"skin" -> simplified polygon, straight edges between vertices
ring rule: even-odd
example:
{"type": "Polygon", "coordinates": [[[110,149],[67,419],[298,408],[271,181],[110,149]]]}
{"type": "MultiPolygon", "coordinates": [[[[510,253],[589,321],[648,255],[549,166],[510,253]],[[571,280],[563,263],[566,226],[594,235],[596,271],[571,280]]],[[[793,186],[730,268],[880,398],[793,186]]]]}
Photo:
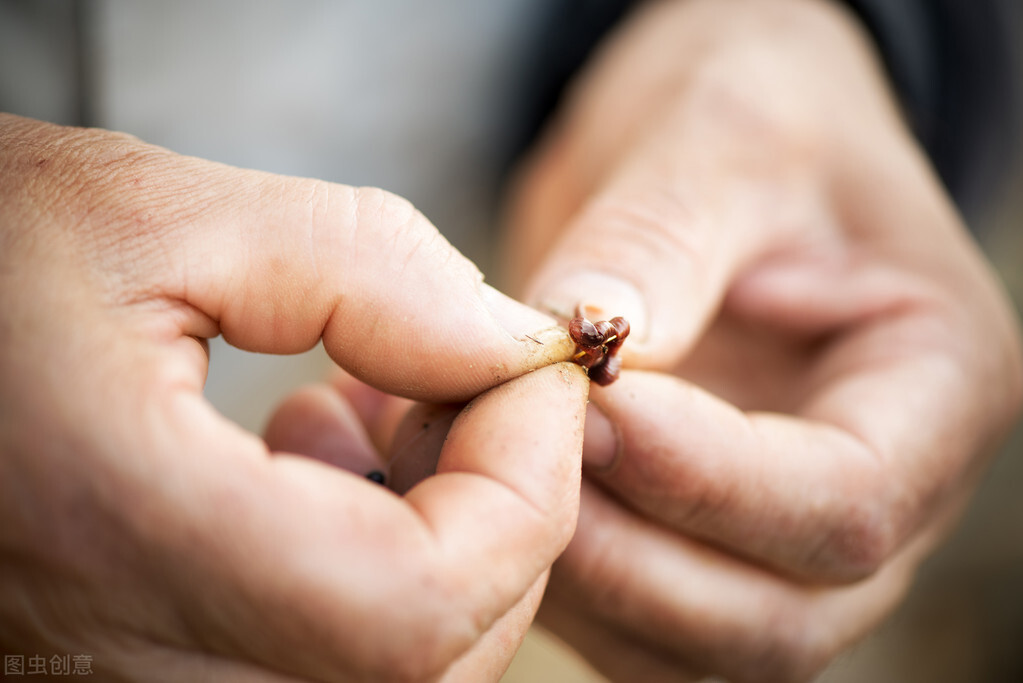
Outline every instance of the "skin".
{"type": "MultiPolygon", "coordinates": [[[[873,630],[901,601],[917,568],[953,526],[1023,403],[1023,368],[1017,322],[1005,295],[901,117],[874,49],[855,20],[835,5],[817,0],[663,0],[644,4],[593,59],[522,171],[510,200],[504,247],[505,275],[525,300],[566,319],[581,304],[599,319],[621,314],[632,324],[620,379],[607,387],[590,386],[580,517],[574,538],[555,566],[539,614],[541,621],[612,681],[696,681],[712,675],[735,681],[808,681],[844,650],[873,630]]],[[[392,450],[392,473],[406,488],[431,472],[453,407],[416,406],[392,450]]],[[[334,391],[349,398],[379,445],[395,428],[394,412],[350,378],[340,377],[334,391]]]]}
{"type": "Polygon", "coordinates": [[[873,49],[854,19],[829,2],[786,0],[756,2],[692,0],[647,3],[597,55],[522,173],[508,223],[505,268],[526,300],[553,312],[584,303],[627,318],[632,325],[620,380],[606,388],[591,387],[582,506],[577,534],[555,567],[540,620],[613,681],[689,681],[713,674],[735,681],[808,681],[839,653],[874,628],[900,601],[917,567],[957,519],[996,447],[1019,413],[1023,385],[1017,324],[1008,302],[898,112],[873,49]]]}
{"type": "MultiPolygon", "coordinates": [[[[572,531],[584,379],[564,365],[509,382],[462,410],[460,401],[563,355],[557,342],[528,343],[521,310],[494,319],[475,303],[479,274],[464,268],[405,205],[315,183],[250,175],[105,138],[117,151],[99,159],[81,137],[4,118],[3,175],[2,200],[4,304],[2,467],[3,624],[15,624],[7,649],[41,641],[61,651],[89,650],[122,678],[222,680],[496,679],[528,623],[548,566],[572,531]],[[206,359],[196,339],[219,332],[246,349],[287,352],[323,342],[348,373],[285,401],[266,434],[271,447],[312,457],[273,456],[263,444],[224,423],[198,398],[206,359]],[[388,447],[404,498],[344,472],[368,472],[388,447]],[[415,285],[378,297],[379,270],[404,273],[415,285]],[[387,392],[449,405],[420,408],[401,424],[407,401],[393,402],[359,380],[387,392]],[[438,316],[439,290],[467,293],[438,316]],[[406,315],[432,330],[410,345],[406,315]],[[38,164],[38,150],[66,151],[59,164],[38,164]],[[340,268],[313,269],[320,255],[340,268]]],[[[543,621],[613,681],[690,681],[711,673],[737,681],[806,680],[878,623],[899,601],[919,564],[957,518],[998,442],[1019,411],[1023,383],[1016,323],[1001,292],[896,109],[872,49],[850,16],[811,0],[668,0],[645,4],[594,60],[526,167],[512,201],[505,253],[508,278],[540,310],[569,311],[581,303],[630,320],[620,380],[591,392],[583,457],[588,464],[575,536],[555,566],[541,612],[543,621]]]]}
{"type": "Polygon", "coordinates": [[[552,320],[499,294],[406,202],[387,193],[241,170],[179,155],[112,132],[64,128],[0,114],[0,598],[0,650],[6,653],[88,653],[97,679],[108,681],[396,681],[497,679],[532,621],[549,567],[571,537],[577,513],[586,380],[581,368],[565,362],[574,346],[552,320]],[[281,411],[263,442],[219,416],[201,396],[208,360],[204,339],[219,334],[237,346],[259,352],[294,353],[322,342],[337,363],[374,388],[421,401],[473,401],[453,420],[433,477],[399,496],[361,476],[378,465],[356,410],[337,395],[308,390],[288,403],[331,435],[332,443],[315,442],[281,411]]]}

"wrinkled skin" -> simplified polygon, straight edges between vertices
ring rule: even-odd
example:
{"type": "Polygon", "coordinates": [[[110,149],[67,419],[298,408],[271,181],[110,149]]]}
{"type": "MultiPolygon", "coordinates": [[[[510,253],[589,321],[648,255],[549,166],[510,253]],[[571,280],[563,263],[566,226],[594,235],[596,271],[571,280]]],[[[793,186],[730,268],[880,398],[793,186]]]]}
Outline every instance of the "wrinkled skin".
{"type": "Polygon", "coordinates": [[[578,506],[581,445],[587,381],[580,367],[565,363],[574,345],[554,321],[495,292],[409,203],[383,192],[241,170],[182,156],[106,131],[69,129],[0,114],[0,603],[0,650],[7,654],[88,654],[96,680],[214,682],[493,680],[500,676],[533,618],[550,565],[571,537],[578,506]],[[331,444],[311,442],[282,408],[263,441],[223,419],[201,396],[208,363],[205,339],[219,333],[234,345],[260,352],[295,353],[322,341],[334,360],[372,386],[405,397],[435,401],[473,401],[452,425],[434,477],[400,497],[363,477],[376,457],[354,411],[340,396],[310,390],[287,403],[329,430],[331,444]],[[432,330],[410,340],[409,329],[432,330]]]}
{"type": "MultiPolygon", "coordinates": [[[[711,674],[737,681],[805,681],[872,628],[899,602],[920,563],[959,516],[995,448],[1019,412],[1023,384],[1016,322],[1001,290],[899,115],[871,45],[851,17],[818,0],[667,0],[644,3],[591,63],[523,170],[511,201],[503,257],[514,290],[541,311],[564,312],[582,303],[630,320],[620,380],[605,388],[590,387],[583,457],[586,467],[576,534],[553,570],[540,619],[613,681],[690,681],[711,674]]],[[[373,532],[344,542],[365,549],[407,540],[408,507],[422,495],[467,481],[447,470],[452,441],[479,467],[506,466],[499,478],[519,476],[561,511],[504,549],[504,533],[483,532],[485,520],[540,521],[519,507],[490,518],[485,495],[470,501],[485,511],[457,521],[475,530],[442,547],[466,553],[497,538],[516,568],[488,574],[471,561],[460,584],[443,571],[415,571],[397,586],[442,585],[449,596],[475,568],[504,587],[488,610],[473,612],[471,635],[431,643],[435,659],[374,671],[351,648],[330,653],[365,676],[415,678],[430,670],[468,681],[497,678],[482,662],[514,650],[544,572],[570,530],[574,472],[568,464],[584,389],[567,375],[542,386],[527,385],[493,410],[462,410],[460,402],[497,381],[486,369],[507,368],[501,380],[543,363],[536,359],[504,360],[500,335],[441,336],[435,354],[482,352],[421,382],[385,363],[399,348],[354,352],[359,330],[316,297],[302,343],[282,343],[291,333],[259,304],[304,301],[304,295],[238,297],[239,276],[226,278],[202,306],[190,276],[171,293],[214,320],[234,344],[265,350],[304,347],[323,332],[327,348],[350,373],[391,394],[426,400],[400,422],[408,402],[392,400],[345,374],[284,402],[266,437],[273,447],[311,456],[321,462],[286,458],[277,470],[312,468],[342,489],[325,496],[293,495],[272,506],[241,505],[246,517],[272,509],[276,542],[291,538],[302,521],[355,519],[373,532]],[[343,474],[376,467],[375,453],[389,449],[401,499],[343,474]],[[566,382],[558,410],[538,400],[566,382]],[[526,427],[522,440],[494,453],[495,434],[511,439],[526,427]],[[503,638],[496,612],[516,625],[503,638]],[[336,509],[357,492],[365,505],[336,509]],[[265,321],[246,334],[238,320],[265,321]]],[[[224,634],[258,607],[264,616],[305,606],[283,629],[283,643],[330,641],[344,619],[316,621],[322,591],[287,590],[232,549],[263,546],[263,518],[240,543],[198,544],[219,549],[211,560],[193,551],[196,525],[154,523],[209,511],[202,501],[225,500],[214,484],[185,488],[180,481],[238,482],[236,459],[222,465],[232,478],[209,475],[224,453],[182,460],[203,450],[170,448],[155,476],[124,462],[114,478],[75,472],[69,449],[40,475],[31,457],[12,460],[24,470],[1,481],[30,481],[19,513],[45,531],[57,525],[31,497],[47,483],[69,510],[98,498],[111,510],[125,509],[127,492],[160,512],[129,519],[131,531],[88,537],[146,552],[124,564],[143,614],[171,609],[136,581],[168,561],[180,596],[184,575],[204,578],[220,601],[194,594],[168,618],[127,623],[186,624],[192,651],[226,653],[229,662],[288,661],[285,648],[245,652],[224,634]],[[193,504],[160,505],[171,495],[196,494],[193,504]],[[97,482],[88,496],[75,493],[81,481],[97,482]]],[[[110,377],[137,376],[67,360],[101,356],[86,347],[56,357],[49,395],[83,411],[82,392],[108,390],[110,377]]],[[[368,653],[420,652],[405,639],[377,640],[423,593],[398,590],[396,601],[364,599],[358,621],[368,653]]],[[[366,581],[421,565],[393,552],[329,564],[366,581]]],[[[215,332],[178,324],[173,335],[194,368],[205,362],[191,338],[215,332]]],[[[290,664],[306,678],[327,678],[325,660],[310,657],[290,664]]],[[[4,547],[39,548],[41,542],[5,531],[4,547]]],[[[181,269],[173,244],[148,253],[181,269]]],[[[44,567],[66,567],[76,547],[65,547],[44,567]]],[[[45,598],[59,582],[53,569],[35,594],[45,598]]],[[[412,544],[413,557],[436,557],[436,546],[412,544]]],[[[257,446],[243,462],[276,462],[257,446]]],[[[22,332],[22,359],[40,337],[22,332]]],[[[299,540],[321,547],[318,526],[299,540]]],[[[194,424],[226,429],[207,414],[194,424]]],[[[105,350],[118,335],[92,338],[105,350]]],[[[66,442],[91,443],[86,429],[66,442]]],[[[334,306],[363,299],[327,297],[334,306]]],[[[103,424],[77,418],[56,425],[103,424]]],[[[36,287],[54,297],[43,276],[36,287]]],[[[28,327],[43,325],[27,311],[28,327]]]]}
{"type": "MultiPolygon", "coordinates": [[[[736,682],[809,680],[849,646],[870,633],[901,600],[918,567],[958,519],[997,446],[1019,415],[1023,385],[1018,324],[1002,290],[901,118],[872,45],[854,19],[835,6],[814,0],[668,0],[645,3],[597,54],[522,170],[511,198],[502,255],[512,290],[541,310],[563,315],[579,306],[630,320],[620,379],[607,387],[590,386],[580,518],[574,538],[554,567],[539,619],[612,681],[696,681],[712,675],[736,682]]],[[[431,471],[452,407],[415,408],[431,425],[409,442],[406,423],[392,462],[405,487],[431,471]]],[[[382,445],[394,428],[387,410],[361,412],[382,445]]],[[[347,380],[338,383],[344,396],[359,395],[347,380]]]]}
{"type": "Polygon", "coordinates": [[[957,518],[996,447],[1020,412],[1021,368],[1017,323],[1001,290],[898,112],[873,49],[853,18],[829,3],[796,0],[753,3],[697,0],[647,3],[598,54],[521,174],[507,230],[506,267],[526,301],[552,312],[583,303],[626,317],[632,325],[619,382],[590,392],[582,508],[577,534],[554,570],[540,619],[614,681],[690,681],[711,673],[736,681],[805,681],[877,624],[899,602],[917,566],[957,518]]]}

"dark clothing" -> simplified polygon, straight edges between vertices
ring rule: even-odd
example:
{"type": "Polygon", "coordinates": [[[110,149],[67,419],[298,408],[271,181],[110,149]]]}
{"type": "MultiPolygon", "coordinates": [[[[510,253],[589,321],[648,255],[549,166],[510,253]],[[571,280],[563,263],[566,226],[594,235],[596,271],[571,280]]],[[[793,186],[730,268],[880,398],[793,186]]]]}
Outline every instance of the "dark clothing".
{"type": "MultiPolygon", "coordinates": [[[[979,224],[986,208],[992,205],[1019,155],[1023,114],[1023,4],[1018,0],[843,0],[873,36],[911,126],[951,194],[971,224],[979,224]]],[[[596,46],[640,0],[550,0],[544,7],[545,16],[538,17],[533,49],[524,52],[532,62],[524,65],[521,82],[507,85],[520,95],[521,127],[511,132],[505,148],[510,159],[527,147],[557,103],[561,92],[596,46]]],[[[29,110],[66,111],[60,122],[98,125],[91,96],[94,88],[89,35],[90,16],[98,4],[83,0],[0,0],[4,4],[47,28],[29,36],[10,35],[0,23],[0,51],[9,57],[55,65],[48,81],[34,84],[29,110]]],[[[26,92],[10,91],[0,77],[0,110],[19,112],[26,92]]]]}
{"type": "Polygon", "coordinates": [[[847,0],[874,37],[912,127],[961,210],[971,219],[982,215],[1019,156],[1023,76],[1021,69],[1020,37],[1023,32],[1023,13],[1017,0],[847,0]]]}
{"type": "MultiPolygon", "coordinates": [[[[874,38],[910,124],[956,203],[971,223],[978,221],[1004,184],[1019,153],[1023,104],[1020,45],[1023,38],[1023,11],[1018,0],[849,0],[845,2],[860,19],[874,38]]],[[[633,3],[628,0],[562,0],[553,4],[549,24],[536,49],[534,104],[528,129],[520,138],[529,139],[552,110],[564,86],[605,34],[617,23],[633,3]]]]}

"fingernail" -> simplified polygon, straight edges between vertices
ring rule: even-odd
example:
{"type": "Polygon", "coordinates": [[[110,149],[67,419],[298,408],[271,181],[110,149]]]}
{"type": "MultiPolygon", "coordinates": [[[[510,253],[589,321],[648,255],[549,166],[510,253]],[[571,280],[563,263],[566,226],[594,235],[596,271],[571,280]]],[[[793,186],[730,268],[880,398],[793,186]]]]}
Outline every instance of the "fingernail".
{"type": "Polygon", "coordinates": [[[538,311],[509,297],[493,287],[484,283],[481,290],[481,298],[491,314],[499,324],[515,338],[521,340],[540,331],[557,325],[557,321],[553,318],[538,311]]]}
{"type": "Polygon", "coordinates": [[[610,468],[618,459],[620,448],[620,441],[618,432],[611,421],[592,401],[587,407],[584,429],[584,441],[582,455],[583,463],[590,468],[604,470],[610,468]]]}
{"type": "Polygon", "coordinates": [[[537,300],[538,308],[565,319],[573,318],[576,306],[583,306],[585,316],[592,320],[606,320],[616,316],[623,316],[631,324],[630,338],[639,341],[645,340],[648,329],[648,315],[645,300],[637,287],[629,281],[613,275],[597,271],[580,271],[560,277],[544,288],[537,300]]]}

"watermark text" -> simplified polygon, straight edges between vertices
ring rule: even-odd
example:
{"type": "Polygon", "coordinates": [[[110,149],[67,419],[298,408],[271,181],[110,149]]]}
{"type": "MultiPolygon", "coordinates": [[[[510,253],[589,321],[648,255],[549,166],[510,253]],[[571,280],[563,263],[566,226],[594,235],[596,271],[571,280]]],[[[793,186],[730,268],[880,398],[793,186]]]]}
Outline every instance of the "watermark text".
{"type": "Polygon", "coordinates": [[[3,673],[4,677],[53,676],[92,675],[93,656],[86,654],[54,654],[49,656],[41,654],[4,654],[3,673]]]}

